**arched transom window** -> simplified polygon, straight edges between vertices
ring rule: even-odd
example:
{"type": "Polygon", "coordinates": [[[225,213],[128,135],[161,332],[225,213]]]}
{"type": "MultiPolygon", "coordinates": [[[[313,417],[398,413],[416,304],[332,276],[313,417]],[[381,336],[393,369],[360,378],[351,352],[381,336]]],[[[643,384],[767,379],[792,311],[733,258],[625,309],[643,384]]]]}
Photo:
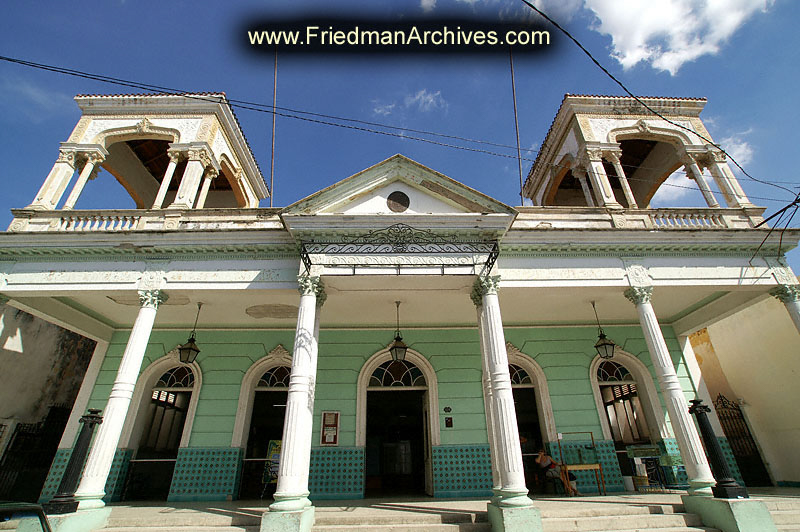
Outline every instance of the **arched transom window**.
{"type": "Polygon", "coordinates": [[[529,387],[533,386],[533,382],[530,376],[527,371],[520,366],[513,364],[509,364],[509,368],[510,378],[512,386],[517,387],[529,387]]]}
{"type": "Polygon", "coordinates": [[[286,366],[276,366],[266,371],[257,383],[257,388],[288,388],[291,373],[291,369],[286,366]]]}
{"type": "Polygon", "coordinates": [[[177,366],[167,371],[159,378],[154,387],[159,389],[166,388],[192,388],[194,385],[194,375],[191,369],[187,366],[177,366]]]}
{"type": "Polygon", "coordinates": [[[622,365],[612,361],[607,360],[598,365],[597,376],[599,383],[610,382],[634,381],[634,379],[630,372],[622,365]]]}
{"type": "Polygon", "coordinates": [[[396,387],[400,386],[411,387],[423,387],[427,385],[425,378],[421,370],[412,363],[405,361],[394,361],[390,360],[383,363],[375,369],[370,378],[369,383],[369,387],[396,387]]]}

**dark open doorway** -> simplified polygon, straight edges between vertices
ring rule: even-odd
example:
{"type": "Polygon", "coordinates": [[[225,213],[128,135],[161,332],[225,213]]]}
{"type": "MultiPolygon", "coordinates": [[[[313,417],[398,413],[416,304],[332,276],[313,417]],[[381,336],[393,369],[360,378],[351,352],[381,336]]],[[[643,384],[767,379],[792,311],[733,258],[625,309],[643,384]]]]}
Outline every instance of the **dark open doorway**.
{"type": "Polygon", "coordinates": [[[513,392],[517,422],[523,458],[523,463],[527,486],[532,487],[538,485],[536,476],[539,472],[539,468],[535,462],[538,451],[544,447],[537,406],[535,389],[531,387],[514,387],[513,392]]]}
{"type": "Polygon", "coordinates": [[[425,459],[424,418],[423,414],[425,390],[382,390],[367,392],[366,470],[366,497],[372,497],[425,494],[425,459]]]}
{"type": "Polygon", "coordinates": [[[268,453],[271,441],[281,441],[283,436],[283,430],[287,397],[287,390],[257,390],[255,395],[242,475],[239,498],[246,499],[271,498],[275,491],[277,484],[272,482],[267,471],[270,465],[268,453]]]}

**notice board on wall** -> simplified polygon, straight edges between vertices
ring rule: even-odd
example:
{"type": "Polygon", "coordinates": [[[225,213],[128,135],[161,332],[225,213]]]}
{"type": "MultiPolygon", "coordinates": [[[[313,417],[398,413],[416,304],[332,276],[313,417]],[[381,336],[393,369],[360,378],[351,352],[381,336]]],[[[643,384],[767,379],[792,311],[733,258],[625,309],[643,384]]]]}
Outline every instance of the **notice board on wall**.
{"type": "Polygon", "coordinates": [[[338,446],[339,427],[340,411],[322,411],[321,436],[320,445],[325,446],[338,446]]]}

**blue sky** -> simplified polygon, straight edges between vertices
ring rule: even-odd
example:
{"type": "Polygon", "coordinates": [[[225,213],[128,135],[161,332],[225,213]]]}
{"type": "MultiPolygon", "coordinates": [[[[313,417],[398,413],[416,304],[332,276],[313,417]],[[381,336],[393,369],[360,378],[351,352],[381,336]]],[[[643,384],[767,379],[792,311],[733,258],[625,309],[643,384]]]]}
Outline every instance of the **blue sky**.
{"type": "MultiPolygon", "coordinates": [[[[797,150],[794,132],[798,111],[791,102],[799,83],[800,45],[796,25],[800,18],[800,3],[789,0],[624,0],[540,0],[536,4],[550,13],[637,95],[708,97],[702,116],[714,139],[734,155],[753,176],[794,189],[800,185],[791,157],[797,150]]],[[[353,2],[339,2],[334,13],[327,2],[209,2],[128,0],[120,2],[6,2],[7,16],[0,21],[0,55],[192,91],[225,91],[230,98],[272,103],[272,55],[249,52],[244,44],[247,22],[301,14],[404,18],[444,14],[490,20],[530,16],[522,2],[503,0],[478,1],[434,0],[374,2],[367,8],[353,2]]],[[[352,56],[287,54],[279,57],[278,106],[514,145],[515,139],[508,55],[368,55],[352,56]]],[[[285,206],[398,152],[511,205],[519,205],[517,160],[284,118],[277,118],[274,206],[285,206]]],[[[58,143],[66,140],[80,114],[71,97],[79,93],[127,93],[129,89],[0,62],[0,152],[3,162],[0,226],[11,221],[9,209],[29,204],[57,157],[58,143]]],[[[522,148],[538,149],[565,93],[622,94],[619,88],[593,65],[575,46],[553,30],[553,47],[543,53],[514,57],[522,148]]],[[[237,114],[267,181],[269,172],[271,116],[238,109],[237,114]]],[[[77,208],[133,206],[109,173],[88,184],[77,208]]],[[[754,203],[768,208],[768,215],[793,199],[791,193],[741,178],[742,185],[754,203]]],[[[666,186],[653,206],[704,206],[699,193],[666,186]]],[[[789,255],[795,271],[800,270],[800,253],[789,255]]],[[[514,156],[515,150],[483,146],[489,150],[514,156]]]]}

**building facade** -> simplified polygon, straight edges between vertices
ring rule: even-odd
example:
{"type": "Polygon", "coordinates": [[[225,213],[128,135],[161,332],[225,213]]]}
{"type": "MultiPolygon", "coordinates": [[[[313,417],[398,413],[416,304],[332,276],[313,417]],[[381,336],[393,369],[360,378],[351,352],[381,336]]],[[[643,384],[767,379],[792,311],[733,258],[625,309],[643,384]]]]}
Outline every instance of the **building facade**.
{"type": "MultiPolygon", "coordinates": [[[[624,491],[626,477],[636,474],[636,450],[657,459],[663,482],[703,493],[714,482],[686,401],[698,396],[709,403],[689,336],[773,292],[797,321],[800,287],[782,255],[798,242],[796,230],[764,241],[763,210],[749,201],[699,117],[704,99],[652,98],[645,102],[670,120],[659,119],[631,98],[566,96],[523,188],[533,206],[513,208],[398,154],[285,208],[258,208],[269,192],[235,118],[222,94],[78,96],[83,114],[31,205],[13,211],[14,221],[0,239],[0,293],[11,304],[98,342],[41,498],[53,495],[75,442],[79,418],[88,407],[104,410],[77,492],[84,509],[117,500],[215,500],[274,497],[272,510],[292,512],[308,507],[308,500],[422,494],[438,497],[496,496],[501,506],[524,509],[542,487],[533,479],[533,457],[541,447],[568,463],[601,464],[606,491],[624,491]],[[84,211],[74,207],[98,166],[108,171],[128,190],[138,209],[84,211]],[[696,183],[709,208],[650,209],[650,200],[669,175],[682,166],[696,183]],[[180,363],[177,352],[192,330],[201,352],[192,363],[180,363]],[[599,327],[618,346],[612,359],[601,358],[595,348],[599,327]],[[405,358],[395,361],[389,350],[398,336],[407,347],[405,358]]],[[[576,471],[581,492],[599,490],[593,470],[576,471]]],[[[790,469],[772,472],[775,480],[798,481],[790,469]]],[[[734,467],[732,451],[714,418],[720,440],[734,467]]]]}

